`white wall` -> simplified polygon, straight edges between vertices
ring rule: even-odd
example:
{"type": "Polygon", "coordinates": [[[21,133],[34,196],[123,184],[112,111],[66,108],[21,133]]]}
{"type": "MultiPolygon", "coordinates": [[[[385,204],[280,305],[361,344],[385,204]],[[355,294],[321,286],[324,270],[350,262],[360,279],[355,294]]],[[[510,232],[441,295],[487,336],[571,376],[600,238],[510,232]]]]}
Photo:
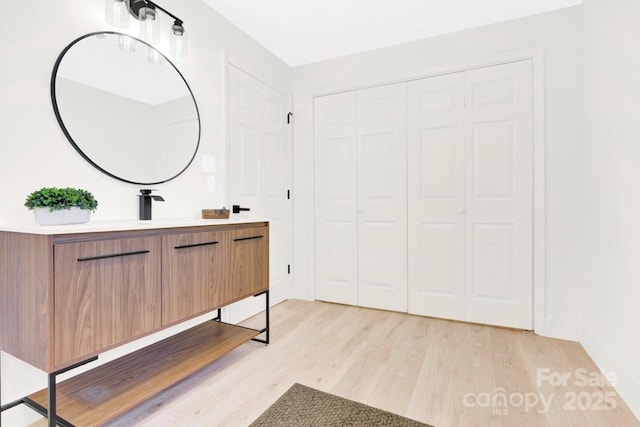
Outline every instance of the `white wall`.
{"type": "MultiPolygon", "coordinates": [[[[56,121],[51,104],[49,86],[52,68],[61,50],[77,37],[94,31],[115,30],[104,21],[105,0],[60,0],[32,2],[0,1],[0,16],[7,17],[0,27],[0,178],[1,185],[0,223],[33,221],[32,214],[23,205],[27,193],[44,186],[80,186],[92,192],[101,204],[91,221],[118,219],[137,219],[137,194],[140,186],[119,182],[97,171],[80,157],[65,138],[56,121]]],[[[161,5],[182,18],[189,38],[189,53],[185,59],[172,58],[174,63],[188,81],[198,103],[202,122],[201,147],[192,167],[172,182],[156,186],[167,201],[154,206],[154,217],[199,217],[201,208],[229,206],[227,187],[225,93],[226,58],[232,59],[262,80],[286,94],[290,92],[291,69],[256,42],[220,16],[200,0],[164,0],[161,5]],[[215,155],[217,163],[217,188],[214,194],[206,193],[206,175],[200,171],[200,157],[204,154],[215,155]]],[[[46,377],[3,353],[2,358],[2,401],[6,403],[44,386],[46,377]]],[[[17,407],[3,416],[4,426],[24,425],[31,412],[17,407]]],[[[166,32],[171,24],[167,22],[161,29],[166,32]]],[[[129,34],[138,35],[132,24],[129,34]]],[[[119,355],[111,352],[103,360],[119,355]]]]}
{"type": "Polygon", "coordinates": [[[295,251],[294,268],[296,297],[313,298],[314,277],[313,204],[313,157],[312,96],[411,78],[457,67],[461,64],[483,62],[485,58],[531,48],[543,48],[545,68],[546,152],[546,315],[544,331],[547,336],[578,339],[581,314],[581,291],[577,282],[576,250],[577,232],[576,226],[578,175],[575,153],[580,147],[579,129],[581,104],[580,65],[581,29],[581,7],[574,7],[424,40],[300,67],[294,69],[294,221],[295,251]]]}
{"type": "Polygon", "coordinates": [[[586,295],[583,333],[581,343],[600,368],[618,375],[616,390],[640,418],[640,334],[637,329],[640,322],[640,58],[638,51],[640,40],[640,3],[636,0],[585,0],[583,5],[584,21],[584,130],[582,148],[577,159],[582,164],[580,192],[582,207],[579,218],[581,240],[577,245],[582,289],[586,295]]]}

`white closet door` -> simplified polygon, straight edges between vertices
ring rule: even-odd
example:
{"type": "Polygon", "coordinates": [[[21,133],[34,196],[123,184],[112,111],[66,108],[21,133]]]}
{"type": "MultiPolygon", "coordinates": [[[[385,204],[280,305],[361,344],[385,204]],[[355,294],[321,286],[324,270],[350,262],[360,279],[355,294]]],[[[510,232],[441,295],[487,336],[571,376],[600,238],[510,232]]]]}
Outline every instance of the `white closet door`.
{"type": "MultiPolygon", "coordinates": [[[[287,97],[234,66],[229,66],[229,117],[230,203],[250,208],[249,212],[230,214],[234,217],[261,217],[269,219],[270,267],[270,301],[272,306],[287,298],[291,284],[291,278],[287,268],[292,258],[292,205],[287,196],[287,190],[291,189],[292,173],[292,156],[290,128],[286,120],[288,109],[287,97]]],[[[239,301],[228,308],[231,321],[237,322],[265,309],[263,297],[239,301]]]]}
{"type": "Polygon", "coordinates": [[[532,228],[533,157],[533,113],[532,64],[529,60],[468,71],[466,75],[467,132],[466,145],[466,219],[467,321],[532,330],[533,249],[532,228]]]}
{"type": "Polygon", "coordinates": [[[358,228],[358,304],[362,306],[407,312],[407,224],[406,131],[406,83],[401,83],[357,91],[357,112],[358,228]]]}
{"type": "Polygon", "coordinates": [[[408,235],[409,261],[409,303],[408,308],[410,313],[465,321],[465,298],[464,167],[464,72],[408,82],[407,88],[408,122],[408,235]]]}
{"type": "Polygon", "coordinates": [[[533,272],[532,268],[533,110],[531,60],[512,63],[408,82],[409,264],[409,312],[425,315],[532,330],[533,272]]]}
{"type": "Polygon", "coordinates": [[[357,173],[356,150],[356,121],[357,97],[355,92],[350,92],[316,98],[314,102],[315,186],[315,199],[316,227],[315,231],[316,249],[316,299],[352,305],[358,305],[357,270],[357,243],[358,239],[357,220],[357,173]]]}

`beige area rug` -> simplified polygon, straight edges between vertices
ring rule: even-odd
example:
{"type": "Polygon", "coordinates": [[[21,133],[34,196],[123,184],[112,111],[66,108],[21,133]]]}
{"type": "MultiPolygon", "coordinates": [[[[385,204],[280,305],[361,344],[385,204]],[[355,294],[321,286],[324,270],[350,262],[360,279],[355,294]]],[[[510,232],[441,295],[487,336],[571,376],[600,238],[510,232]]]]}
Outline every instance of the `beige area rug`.
{"type": "Polygon", "coordinates": [[[271,406],[256,420],[249,427],[258,427],[293,426],[297,427],[308,426],[321,427],[336,426],[369,427],[373,426],[414,427],[423,426],[434,427],[357,402],[333,395],[296,383],[271,406]]]}

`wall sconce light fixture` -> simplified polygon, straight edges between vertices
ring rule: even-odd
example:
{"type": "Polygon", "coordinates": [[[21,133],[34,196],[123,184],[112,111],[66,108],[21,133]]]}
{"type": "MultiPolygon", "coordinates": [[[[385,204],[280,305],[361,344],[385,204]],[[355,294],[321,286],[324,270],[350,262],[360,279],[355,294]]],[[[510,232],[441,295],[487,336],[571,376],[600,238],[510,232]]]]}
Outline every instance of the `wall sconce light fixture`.
{"type": "Polygon", "coordinates": [[[180,57],[186,56],[187,48],[187,41],[185,32],[184,23],[181,19],[174,15],[151,0],[105,0],[105,17],[107,22],[112,25],[119,28],[128,28],[129,24],[129,17],[132,16],[140,22],[140,37],[144,40],[150,43],[155,44],[160,42],[160,31],[158,15],[158,11],[161,11],[174,20],[173,24],[171,28],[172,35],[170,41],[170,50],[172,55],[180,57]]]}

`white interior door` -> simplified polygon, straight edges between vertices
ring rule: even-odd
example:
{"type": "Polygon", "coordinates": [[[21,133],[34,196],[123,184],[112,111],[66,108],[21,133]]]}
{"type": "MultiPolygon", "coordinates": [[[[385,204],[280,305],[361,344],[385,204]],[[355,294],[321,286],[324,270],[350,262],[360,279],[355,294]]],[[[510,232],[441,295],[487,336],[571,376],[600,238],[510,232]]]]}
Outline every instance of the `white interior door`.
{"type": "Polygon", "coordinates": [[[352,305],[358,305],[357,268],[358,251],[357,202],[356,122],[357,98],[356,92],[345,93],[315,98],[314,105],[315,194],[316,287],[316,299],[352,305]]]}
{"type": "Polygon", "coordinates": [[[409,302],[408,309],[410,313],[465,321],[465,193],[464,128],[465,79],[463,72],[408,82],[407,92],[408,102],[408,237],[409,259],[409,302]]]}
{"type": "MultiPolygon", "coordinates": [[[[251,209],[231,216],[269,218],[270,230],[270,301],[272,306],[286,299],[291,285],[291,278],[288,267],[292,258],[292,204],[289,198],[292,176],[292,158],[290,126],[287,122],[288,101],[286,96],[278,92],[234,66],[229,65],[228,80],[230,184],[230,204],[251,209]]],[[[260,297],[239,302],[229,307],[230,320],[236,322],[264,310],[264,299],[260,297]]]]}
{"type": "Polygon", "coordinates": [[[418,314],[532,330],[533,280],[533,216],[533,114],[532,63],[528,60],[408,82],[409,251],[409,312],[418,314]]]}
{"type": "Polygon", "coordinates": [[[505,326],[531,330],[533,326],[533,103],[532,62],[528,60],[473,70],[466,72],[467,136],[465,144],[466,158],[466,268],[467,272],[466,295],[467,321],[505,326]]]}
{"type": "Polygon", "coordinates": [[[358,204],[358,305],[362,306],[407,312],[407,200],[406,149],[406,83],[400,83],[357,91],[357,138],[358,204]]]}

